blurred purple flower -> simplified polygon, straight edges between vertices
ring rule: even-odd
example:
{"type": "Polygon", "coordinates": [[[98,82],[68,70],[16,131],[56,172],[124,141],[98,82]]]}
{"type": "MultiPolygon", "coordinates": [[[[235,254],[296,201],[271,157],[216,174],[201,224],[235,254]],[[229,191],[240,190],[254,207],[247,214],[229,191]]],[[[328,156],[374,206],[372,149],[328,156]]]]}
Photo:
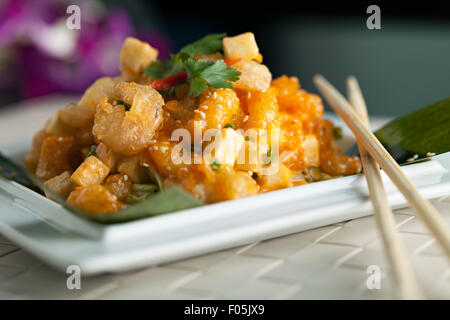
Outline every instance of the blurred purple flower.
{"type": "Polygon", "coordinates": [[[79,4],[81,11],[81,30],[69,30],[66,26],[66,15],[67,2],[46,0],[37,1],[31,0],[10,0],[0,5],[0,65],[3,56],[7,56],[9,68],[3,67],[0,87],[6,83],[14,81],[20,86],[23,97],[34,97],[56,92],[71,93],[81,93],[97,78],[103,76],[113,76],[119,74],[119,53],[124,40],[128,36],[135,36],[150,43],[159,50],[161,58],[167,56],[171,48],[170,40],[162,34],[152,30],[137,31],[134,27],[125,10],[117,9],[106,11],[99,3],[83,0],[73,1],[69,4],[79,4]]]}

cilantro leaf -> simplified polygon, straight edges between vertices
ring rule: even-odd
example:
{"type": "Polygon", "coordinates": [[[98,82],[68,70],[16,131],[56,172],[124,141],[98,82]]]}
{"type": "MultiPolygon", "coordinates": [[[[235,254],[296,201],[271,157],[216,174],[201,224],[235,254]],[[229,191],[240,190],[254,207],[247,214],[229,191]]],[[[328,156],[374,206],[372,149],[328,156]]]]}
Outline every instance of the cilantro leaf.
{"type": "Polygon", "coordinates": [[[191,87],[189,95],[197,96],[207,88],[206,82],[214,88],[234,88],[230,82],[231,81],[236,81],[241,73],[237,70],[230,67],[222,60],[214,62],[201,59],[196,60],[191,57],[186,60],[185,65],[186,71],[188,75],[188,81],[191,87]]]}
{"type": "Polygon", "coordinates": [[[206,81],[199,78],[195,78],[193,79],[189,79],[188,81],[190,85],[190,90],[188,96],[192,96],[190,95],[196,96],[200,95],[202,92],[208,89],[208,85],[207,85],[206,81]]]}
{"type": "Polygon", "coordinates": [[[115,103],[115,105],[123,105],[125,109],[125,111],[130,111],[131,107],[131,105],[121,100],[116,100],[115,103]]]}
{"type": "Polygon", "coordinates": [[[212,87],[217,88],[234,88],[229,81],[233,82],[238,80],[241,72],[236,69],[229,67],[223,60],[219,60],[212,65],[204,70],[200,75],[200,77],[209,83],[212,87]]]}
{"type": "Polygon", "coordinates": [[[97,156],[96,149],[97,149],[97,145],[92,145],[90,148],[90,150],[86,156],[86,158],[90,157],[91,156],[97,156]]]}
{"type": "Polygon", "coordinates": [[[147,74],[157,79],[160,79],[170,75],[174,74],[183,70],[183,65],[188,58],[197,54],[211,54],[222,50],[222,39],[227,33],[223,33],[219,34],[211,34],[182,48],[178,54],[172,55],[169,60],[163,61],[155,61],[142,70],[147,74]]]}
{"type": "Polygon", "coordinates": [[[211,67],[215,63],[212,61],[208,61],[203,59],[195,60],[194,58],[190,57],[186,60],[185,65],[186,71],[188,75],[189,78],[195,78],[200,76],[207,68],[211,67]]]}
{"type": "Polygon", "coordinates": [[[159,79],[165,77],[167,72],[169,72],[171,68],[171,64],[170,60],[166,61],[155,61],[150,64],[150,65],[143,69],[144,73],[145,73],[155,78],[159,79]]]}
{"type": "Polygon", "coordinates": [[[218,161],[214,159],[215,160],[211,161],[210,165],[213,170],[217,172],[220,171],[221,167],[221,165],[218,161]]]}
{"type": "Polygon", "coordinates": [[[143,70],[145,73],[157,79],[162,79],[181,72],[185,71],[187,75],[187,81],[190,86],[190,90],[189,95],[197,96],[208,88],[208,85],[217,88],[233,88],[231,82],[238,80],[241,73],[237,70],[228,66],[223,60],[213,61],[209,61],[202,59],[195,60],[194,56],[198,54],[211,54],[222,50],[222,39],[226,34],[223,33],[219,34],[210,34],[197,41],[190,44],[182,48],[178,54],[172,55],[168,61],[155,61],[143,70]]]}
{"type": "Polygon", "coordinates": [[[192,56],[198,54],[211,54],[222,50],[222,38],[226,36],[226,33],[222,33],[218,34],[210,34],[182,48],[180,51],[188,54],[192,56]]]}

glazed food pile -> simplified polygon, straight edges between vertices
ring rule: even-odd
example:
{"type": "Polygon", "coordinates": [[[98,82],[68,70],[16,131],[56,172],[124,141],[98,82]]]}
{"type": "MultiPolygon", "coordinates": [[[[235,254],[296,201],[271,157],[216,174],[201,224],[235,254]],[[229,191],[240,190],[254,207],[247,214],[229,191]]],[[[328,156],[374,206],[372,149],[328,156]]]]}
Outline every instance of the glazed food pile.
{"type": "Polygon", "coordinates": [[[24,159],[25,166],[46,184],[47,188],[83,211],[94,214],[110,214],[148,197],[172,185],[177,185],[205,203],[211,203],[241,198],[261,193],[359,172],[361,168],[359,158],[343,155],[334,142],[340,132],[330,121],[322,119],[323,107],[320,97],[302,90],[298,78],[284,76],[274,79],[264,64],[253,34],[246,33],[232,37],[221,35],[209,35],[187,46],[167,60],[159,61],[157,49],[134,38],[126,38],[120,54],[120,76],[100,78],[92,84],[77,103],[72,103],[59,110],[34,137],[32,147],[24,159]]]}

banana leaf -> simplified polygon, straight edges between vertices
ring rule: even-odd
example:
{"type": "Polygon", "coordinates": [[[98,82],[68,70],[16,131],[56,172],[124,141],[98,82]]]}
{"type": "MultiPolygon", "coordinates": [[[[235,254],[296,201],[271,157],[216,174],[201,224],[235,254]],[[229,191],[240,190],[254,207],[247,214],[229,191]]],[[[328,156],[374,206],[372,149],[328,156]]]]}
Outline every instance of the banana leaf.
{"type": "Polygon", "coordinates": [[[409,159],[419,160],[435,155],[450,151],[450,97],[398,118],[390,122],[378,130],[374,133],[387,150],[399,164],[403,164],[409,159]]]}
{"type": "Polygon", "coordinates": [[[26,170],[19,166],[15,163],[0,153],[0,176],[9,180],[15,181],[27,187],[36,191],[38,190],[37,186],[30,179],[26,170]]]}
{"type": "Polygon", "coordinates": [[[185,209],[193,208],[203,205],[203,203],[179,187],[175,186],[169,188],[155,193],[152,197],[148,198],[115,213],[109,214],[92,214],[84,212],[69,204],[62,198],[47,188],[35,175],[31,174],[24,169],[13,162],[0,153],[0,173],[3,177],[17,182],[31,188],[36,191],[42,190],[48,193],[53,199],[64,207],[70,212],[79,216],[99,223],[106,224],[125,222],[148,217],[165,214],[185,209]]]}

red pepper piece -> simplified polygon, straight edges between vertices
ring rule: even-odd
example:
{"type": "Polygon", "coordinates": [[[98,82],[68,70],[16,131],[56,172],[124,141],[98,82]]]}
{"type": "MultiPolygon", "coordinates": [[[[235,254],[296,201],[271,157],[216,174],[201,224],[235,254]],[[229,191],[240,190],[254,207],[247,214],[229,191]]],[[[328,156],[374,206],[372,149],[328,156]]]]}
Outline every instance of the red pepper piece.
{"type": "MultiPolygon", "coordinates": [[[[173,75],[160,79],[155,80],[148,83],[151,87],[157,90],[166,90],[186,80],[187,80],[188,76],[186,72],[182,71],[173,75]]],[[[223,61],[229,66],[234,64],[240,61],[242,59],[228,59],[223,61]]]]}
{"type": "Polygon", "coordinates": [[[183,71],[161,79],[158,79],[148,83],[151,87],[157,90],[166,90],[186,80],[187,80],[187,73],[183,71]]]}
{"type": "Polygon", "coordinates": [[[230,66],[240,61],[241,59],[239,58],[237,59],[228,59],[224,60],[225,63],[229,66],[230,66]]]}

